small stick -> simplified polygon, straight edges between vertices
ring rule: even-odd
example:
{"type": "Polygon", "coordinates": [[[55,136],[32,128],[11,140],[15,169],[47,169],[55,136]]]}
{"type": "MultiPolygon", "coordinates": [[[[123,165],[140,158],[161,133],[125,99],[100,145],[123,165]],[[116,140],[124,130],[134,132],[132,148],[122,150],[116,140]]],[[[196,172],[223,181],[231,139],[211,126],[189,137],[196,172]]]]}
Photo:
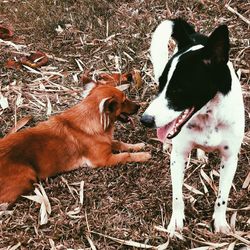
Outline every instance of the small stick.
{"type": "Polygon", "coordinates": [[[250,20],[249,20],[243,16],[235,10],[230,6],[227,4],[224,6],[231,12],[235,14],[241,19],[249,25],[250,25],[250,20]]]}

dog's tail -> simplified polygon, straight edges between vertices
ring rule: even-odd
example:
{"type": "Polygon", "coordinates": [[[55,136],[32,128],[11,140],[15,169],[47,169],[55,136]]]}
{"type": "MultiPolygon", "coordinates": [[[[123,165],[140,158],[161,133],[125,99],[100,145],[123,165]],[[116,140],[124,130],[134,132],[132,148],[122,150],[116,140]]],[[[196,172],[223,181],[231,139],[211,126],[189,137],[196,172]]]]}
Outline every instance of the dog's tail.
{"type": "Polygon", "coordinates": [[[170,20],[166,20],[164,21],[158,25],[152,36],[152,39],[150,49],[151,59],[153,66],[155,79],[158,83],[159,78],[161,75],[165,67],[168,60],[168,44],[173,31],[174,22],[170,20]]]}
{"type": "Polygon", "coordinates": [[[152,36],[151,46],[150,48],[151,60],[153,64],[155,78],[157,83],[165,67],[168,60],[168,44],[171,37],[176,41],[178,48],[181,48],[185,44],[191,40],[189,36],[195,33],[193,26],[188,23],[184,20],[180,18],[170,20],[166,20],[160,23],[157,27],[152,36]]]}

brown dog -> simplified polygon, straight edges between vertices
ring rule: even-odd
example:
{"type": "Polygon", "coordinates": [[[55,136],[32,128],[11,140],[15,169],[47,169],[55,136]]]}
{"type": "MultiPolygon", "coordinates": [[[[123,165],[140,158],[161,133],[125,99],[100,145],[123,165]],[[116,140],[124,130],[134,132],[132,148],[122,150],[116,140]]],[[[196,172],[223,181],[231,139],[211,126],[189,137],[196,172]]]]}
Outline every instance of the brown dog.
{"type": "Polygon", "coordinates": [[[98,167],[111,166],[119,163],[134,162],[143,162],[149,160],[151,156],[150,153],[144,152],[132,153],[126,152],[114,154],[112,151],[117,151],[132,150],[137,151],[143,148],[144,143],[133,144],[129,144],[113,140],[114,121],[119,120],[123,122],[128,122],[128,116],[136,113],[140,106],[127,99],[123,92],[114,87],[106,85],[102,85],[93,87],[85,99],[77,105],[58,115],[51,117],[48,121],[42,122],[32,128],[28,128],[16,133],[8,135],[4,138],[0,140],[0,203],[12,203],[22,194],[33,189],[33,184],[37,180],[75,169],[85,164],[94,167],[98,167]]]}

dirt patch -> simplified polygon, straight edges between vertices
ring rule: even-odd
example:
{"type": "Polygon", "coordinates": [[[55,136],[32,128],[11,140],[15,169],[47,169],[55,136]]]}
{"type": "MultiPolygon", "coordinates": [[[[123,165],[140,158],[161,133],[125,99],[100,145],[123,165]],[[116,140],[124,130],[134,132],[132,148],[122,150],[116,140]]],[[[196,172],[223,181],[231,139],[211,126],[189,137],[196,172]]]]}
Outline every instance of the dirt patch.
{"type": "MultiPolygon", "coordinates": [[[[0,109],[0,129],[3,137],[19,118],[33,114],[35,123],[64,110],[78,102],[81,98],[82,85],[79,80],[82,71],[91,70],[91,74],[97,74],[96,70],[109,72],[119,70],[127,73],[132,69],[140,70],[144,86],[140,89],[133,88],[128,91],[128,95],[142,104],[141,112],[136,116],[136,126],[117,124],[116,137],[126,142],[146,142],[154,157],[146,164],[133,163],[105,169],[90,169],[84,168],[46,180],[42,184],[48,196],[52,209],[47,224],[40,226],[38,222],[40,205],[24,198],[20,199],[7,214],[0,214],[0,248],[5,249],[15,245],[21,249],[94,249],[91,243],[98,249],[136,249],[134,242],[130,247],[108,237],[114,237],[121,240],[131,240],[149,245],[156,246],[166,243],[168,239],[167,233],[155,226],[166,227],[171,215],[171,192],[169,164],[169,152],[163,153],[161,144],[154,140],[156,133],[141,126],[138,120],[141,114],[158,90],[154,83],[148,51],[152,32],[161,20],[180,16],[193,23],[199,31],[209,34],[219,23],[225,23],[229,26],[231,45],[231,58],[237,71],[240,69],[246,107],[246,137],[239,158],[238,168],[230,195],[229,207],[235,209],[228,212],[228,221],[237,209],[236,222],[237,235],[244,239],[212,233],[210,225],[215,198],[214,190],[206,183],[208,190],[206,194],[200,179],[201,168],[209,177],[213,170],[218,171],[218,156],[211,153],[209,164],[204,165],[192,157],[187,173],[185,183],[199,190],[202,194],[192,192],[184,188],[187,221],[183,232],[184,240],[173,238],[169,243],[169,249],[188,249],[210,245],[211,249],[218,247],[226,249],[230,243],[236,242],[236,250],[246,241],[250,241],[249,210],[241,209],[248,207],[250,198],[249,189],[241,189],[244,181],[249,173],[250,128],[249,117],[249,63],[250,59],[249,30],[248,24],[236,14],[229,11],[221,1],[168,1],[155,0],[137,1],[66,0],[62,1],[35,0],[17,1],[6,0],[1,2],[0,11],[0,23],[13,26],[15,34],[11,44],[0,41],[0,83],[2,96],[7,98],[9,108],[0,109]],[[25,54],[37,50],[42,51],[49,55],[49,65],[33,71],[23,67],[18,70],[8,69],[4,66],[8,58],[18,59],[25,54]],[[83,206],[79,201],[80,181],[84,181],[83,196],[83,206]],[[14,47],[18,44],[24,47],[14,47]]],[[[241,1],[231,1],[230,6],[249,20],[249,3],[241,1]]],[[[214,174],[214,181],[218,186],[218,177],[214,174]]]]}

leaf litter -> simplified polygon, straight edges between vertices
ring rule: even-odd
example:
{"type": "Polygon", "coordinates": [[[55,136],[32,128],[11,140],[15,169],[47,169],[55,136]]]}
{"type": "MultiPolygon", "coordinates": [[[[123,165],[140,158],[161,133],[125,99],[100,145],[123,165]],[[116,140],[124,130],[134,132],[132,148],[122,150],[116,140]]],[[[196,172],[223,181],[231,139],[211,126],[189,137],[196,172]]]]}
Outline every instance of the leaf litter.
{"type": "MultiPolygon", "coordinates": [[[[15,32],[13,37],[8,40],[0,38],[0,82],[1,86],[0,117],[1,132],[4,137],[12,127],[17,130],[45,119],[51,115],[58,113],[79,102],[83,91],[82,74],[89,71],[90,77],[94,78],[101,74],[139,72],[134,77],[134,85],[125,91],[131,98],[140,102],[142,107],[133,128],[130,123],[122,127],[119,123],[114,137],[133,143],[146,142],[154,157],[146,164],[130,164],[111,169],[81,169],[43,181],[35,190],[35,195],[28,195],[33,201],[21,199],[10,210],[0,211],[0,248],[15,249],[28,247],[32,248],[71,249],[136,249],[144,245],[162,249],[232,249],[249,244],[250,235],[249,210],[249,189],[250,114],[249,61],[250,56],[248,16],[249,12],[249,3],[240,1],[230,1],[226,7],[222,1],[190,1],[167,2],[162,0],[106,2],[98,0],[82,2],[38,1],[27,1],[27,5],[19,1],[5,1],[1,4],[0,9],[4,14],[0,24],[11,23],[15,32]],[[162,144],[149,138],[156,138],[154,130],[146,130],[137,122],[140,115],[157,92],[148,52],[151,33],[163,18],[181,16],[195,24],[196,29],[209,34],[221,21],[229,25],[231,42],[231,58],[241,79],[246,109],[246,131],[244,141],[239,158],[239,166],[234,179],[235,189],[231,189],[228,213],[228,220],[236,231],[230,235],[215,234],[211,231],[210,223],[218,185],[218,155],[209,154],[209,161],[205,164],[191,154],[186,175],[184,193],[187,220],[182,234],[177,233],[173,239],[169,239],[165,228],[171,216],[171,191],[169,166],[169,153],[162,153],[162,144]],[[44,51],[48,59],[48,64],[34,69],[26,65],[15,69],[15,65],[23,56],[28,57],[37,51],[44,51]],[[13,60],[13,67],[4,68],[8,59],[13,60]],[[27,124],[25,118],[32,115],[32,121],[27,124]],[[41,14],[43,18],[37,18],[41,14]]],[[[174,43],[169,46],[173,52],[174,43]]],[[[44,57],[37,57],[38,63],[44,57]]]]}

